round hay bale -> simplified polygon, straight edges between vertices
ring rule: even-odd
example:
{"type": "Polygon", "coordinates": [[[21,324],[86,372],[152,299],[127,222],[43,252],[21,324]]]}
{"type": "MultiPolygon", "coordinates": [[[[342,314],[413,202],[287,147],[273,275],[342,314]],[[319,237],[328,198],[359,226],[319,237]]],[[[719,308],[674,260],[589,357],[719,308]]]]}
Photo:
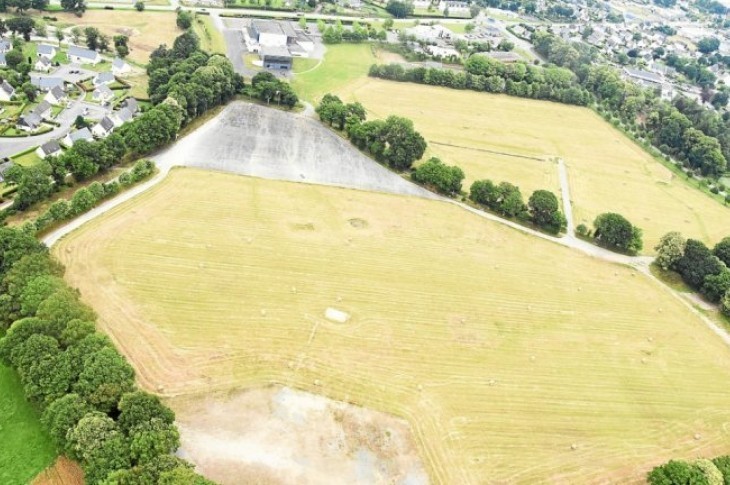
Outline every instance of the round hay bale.
{"type": "Polygon", "coordinates": [[[205,264],[201,262],[201,263],[198,264],[198,267],[201,269],[205,268],[205,264]]]}
{"type": "Polygon", "coordinates": [[[314,385],[317,386],[321,386],[321,381],[319,379],[315,379],[314,381],[314,385]]]}
{"type": "Polygon", "coordinates": [[[534,355],[531,355],[530,357],[530,361],[533,362],[535,362],[536,358],[534,355]]]}
{"type": "Polygon", "coordinates": [[[341,302],[342,301],[342,297],[338,295],[336,298],[336,300],[337,302],[341,302]]]}
{"type": "Polygon", "coordinates": [[[160,392],[164,392],[164,388],[165,389],[163,385],[158,385],[157,387],[157,391],[160,392]]]}
{"type": "Polygon", "coordinates": [[[493,379],[491,379],[488,381],[488,385],[490,386],[494,386],[496,383],[497,382],[493,379]]]}
{"type": "Polygon", "coordinates": [[[649,342],[653,342],[653,337],[649,336],[651,337],[647,337],[647,341],[649,342]]]}
{"type": "Polygon", "coordinates": [[[642,364],[646,364],[648,362],[646,358],[642,358],[641,361],[642,364]]]}
{"type": "Polygon", "coordinates": [[[267,310],[265,309],[261,309],[260,312],[261,316],[264,317],[267,315],[267,310]]]}
{"type": "Polygon", "coordinates": [[[578,447],[577,444],[573,443],[570,447],[573,451],[577,450],[578,447]]]}
{"type": "Polygon", "coordinates": [[[697,440],[701,440],[702,437],[701,434],[697,433],[694,434],[694,439],[697,440]]]}
{"type": "Polygon", "coordinates": [[[417,387],[419,392],[422,392],[423,391],[423,387],[420,383],[417,387]]]}
{"type": "Polygon", "coordinates": [[[297,288],[294,286],[292,286],[291,289],[291,293],[297,293],[297,288]]]}

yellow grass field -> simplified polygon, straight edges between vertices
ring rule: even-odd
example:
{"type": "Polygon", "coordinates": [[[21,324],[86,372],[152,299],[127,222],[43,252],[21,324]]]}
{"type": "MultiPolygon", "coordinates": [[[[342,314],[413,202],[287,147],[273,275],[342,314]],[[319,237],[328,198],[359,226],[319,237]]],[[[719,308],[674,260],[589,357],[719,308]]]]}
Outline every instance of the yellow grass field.
{"type": "Polygon", "coordinates": [[[429,143],[431,153],[443,158],[445,162],[460,165],[466,173],[466,190],[474,179],[485,178],[510,181],[521,187],[526,199],[535,188],[559,189],[556,165],[547,166],[537,162],[480,152],[474,149],[482,149],[540,157],[563,157],[568,169],[576,225],[582,222],[590,227],[594,218],[602,212],[619,212],[644,230],[644,253],[651,253],[659,238],[668,231],[678,230],[689,236],[713,244],[730,233],[730,210],[680,180],[626,137],[588,109],[547,102],[428,86],[371,79],[362,79],[338,91],[343,98],[359,100],[376,117],[398,114],[410,118],[429,143]],[[441,147],[438,142],[467,148],[441,147]]]}
{"type": "Polygon", "coordinates": [[[489,221],[444,202],[320,186],[250,178],[192,169],[175,169],[164,182],[69,234],[52,249],[67,268],[66,278],[99,313],[100,323],[136,367],[141,385],[169,395],[279,383],[391,413],[410,422],[425,465],[434,483],[638,483],[651,467],[670,458],[706,457],[729,453],[730,391],[730,350],[665,289],[625,267],[609,264],[489,221]],[[324,319],[327,307],[347,312],[352,318],[343,325],[324,319]]]}
{"type": "Polygon", "coordinates": [[[150,53],[161,44],[165,43],[171,47],[174,39],[183,32],[175,26],[175,12],[155,12],[151,11],[139,12],[132,10],[87,10],[81,18],[70,13],[54,12],[53,16],[58,18],[58,22],[85,27],[90,26],[97,27],[101,32],[110,36],[123,34],[129,36],[130,60],[140,63],[147,63],[150,53]]]}

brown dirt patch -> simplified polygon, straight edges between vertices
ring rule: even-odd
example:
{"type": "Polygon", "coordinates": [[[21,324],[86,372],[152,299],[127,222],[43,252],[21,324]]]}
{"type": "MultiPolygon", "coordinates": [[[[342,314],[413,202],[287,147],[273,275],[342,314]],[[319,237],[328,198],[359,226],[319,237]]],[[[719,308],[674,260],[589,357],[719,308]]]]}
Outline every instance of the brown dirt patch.
{"type": "Polygon", "coordinates": [[[83,472],[78,464],[61,455],[55,463],[41,473],[33,480],[32,485],[84,485],[84,479],[83,472]]]}

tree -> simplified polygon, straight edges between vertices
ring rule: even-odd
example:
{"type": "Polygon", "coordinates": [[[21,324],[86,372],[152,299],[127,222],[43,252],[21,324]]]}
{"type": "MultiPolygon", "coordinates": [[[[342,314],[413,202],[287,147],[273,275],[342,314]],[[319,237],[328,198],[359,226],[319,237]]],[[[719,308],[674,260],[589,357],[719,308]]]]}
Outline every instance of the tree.
{"type": "Polygon", "coordinates": [[[19,49],[13,49],[5,54],[6,62],[7,66],[14,68],[24,61],[24,57],[22,53],[19,49]]]}
{"type": "Polygon", "coordinates": [[[35,26],[35,22],[32,18],[28,17],[13,17],[5,21],[5,24],[8,30],[15,34],[16,33],[21,34],[26,42],[30,40],[32,31],[35,26]]]}
{"type": "Polygon", "coordinates": [[[31,8],[31,0],[10,0],[10,5],[14,6],[15,7],[17,12],[22,14],[25,10],[27,10],[31,8]]]}
{"type": "Polygon", "coordinates": [[[699,40],[697,46],[698,50],[704,54],[709,54],[719,49],[720,44],[720,40],[715,37],[706,37],[699,40]]]}
{"type": "Polygon", "coordinates": [[[88,48],[92,50],[96,50],[99,46],[99,42],[100,32],[97,28],[93,27],[86,27],[84,30],[84,35],[86,40],[86,44],[88,48]]]}
{"type": "Polygon", "coordinates": [[[75,192],[71,200],[71,204],[70,209],[71,213],[76,215],[84,213],[93,208],[97,201],[96,197],[88,190],[83,187],[75,192]]]}
{"type": "Polygon", "coordinates": [[[412,166],[413,162],[421,158],[426,148],[426,141],[418,132],[414,130],[412,121],[408,119],[396,116],[389,116],[385,122],[383,133],[384,148],[382,151],[382,158],[393,168],[400,170],[407,170],[412,166]]]}
{"type": "Polygon", "coordinates": [[[668,463],[654,468],[647,476],[647,480],[650,485],[696,485],[709,484],[703,473],[699,468],[682,461],[670,460],[668,463]]]}
{"type": "Polygon", "coordinates": [[[84,0],[60,0],[61,6],[65,11],[73,12],[77,14],[77,16],[81,16],[86,9],[86,6],[84,0]]]}
{"type": "MultiPolygon", "coordinates": [[[[726,455],[714,458],[712,461],[724,477],[730,478],[730,456],[726,455]]],[[[727,485],[727,478],[725,482],[727,485]]]]}
{"type": "Polygon", "coordinates": [[[71,451],[71,456],[80,460],[84,469],[86,481],[93,484],[102,481],[113,471],[127,468],[131,465],[129,457],[129,446],[124,436],[118,429],[112,418],[100,412],[90,412],[80,419],[77,424],[68,434],[68,444],[71,451]]]}
{"type": "Polygon", "coordinates": [[[411,174],[411,178],[417,183],[431,187],[440,193],[449,196],[453,196],[460,193],[464,176],[464,172],[457,166],[448,166],[442,163],[440,159],[433,157],[417,167],[415,171],[411,174]]]}
{"type": "Polygon", "coordinates": [[[528,201],[528,207],[532,220],[535,224],[548,230],[553,233],[558,233],[567,224],[564,216],[560,211],[558,199],[552,192],[545,190],[536,190],[530,197],[528,201]]]}
{"type": "Polygon", "coordinates": [[[141,464],[147,463],[158,456],[172,453],[180,446],[179,433],[172,423],[168,423],[158,418],[153,418],[133,428],[130,434],[130,450],[132,459],[141,464]]]}
{"type": "Polygon", "coordinates": [[[104,34],[100,34],[98,40],[98,48],[100,52],[105,52],[109,50],[109,36],[108,36],[104,34]]]}
{"type": "Polygon", "coordinates": [[[47,198],[53,191],[53,185],[50,176],[51,169],[49,164],[45,162],[40,163],[29,167],[23,167],[16,165],[7,170],[5,174],[5,182],[15,184],[18,188],[13,204],[13,208],[17,210],[23,210],[29,207],[36,202],[47,198]]]}
{"type": "Polygon", "coordinates": [[[654,249],[658,253],[655,259],[655,263],[664,270],[673,269],[676,263],[683,255],[685,250],[686,242],[685,238],[678,232],[674,231],[666,234],[662,237],[657,245],[654,249]]]}
{"type": "Polygon", "coordinates": [[[709,301],[717,303],[721,301],[723,297],[730,289],[730,271],[725,267],[722,271],[716,274],[710,274],[705,277],[700,291],[709,301]]]}
{"type": "Polygon", "coordinates": [[[520,189],[516,186],[507,182],[501,182],[497,187],[499,194],[499,200],[496,211],[507,217],[517,217],[522,215],[526,211],[526,207],[524,203],[520,189]]]}
{"type": "Polygon", "coordinates": [[[727,292],[723,297],[721,301],[720,309],[724,315],[730,317],[730,292],[727,292]]]}
{"type": "Polygon", "coordinates": [[[59,48],[61,45],[61,44],[65,37],[65,35],[63,31],[63,29],[57,27],[55,30],[55,35],[58,41],[59,48]]]}
{"type": "Polygon", "coordinates": [[[595,237],[601,244],[624,251],[631,252],[637,252],[642,249],[641,231],[633,225],[621,215],[616,213],[605,213],[598,216],[594,221],[595,233],[595,237]]]}
{"type": "Polygon", "coordinates": [[[42,11],[47,9],[49,2],[49,0],[31,0],[31,7],[39,11],[42,11]]]}
{"type": "Polygon", "coordinates": [[[103,412],[109,412],[115,409],[122,395],[132,390],[134,385],[134,371],[126,361],[114,348],[104,348],[86,358],[84,367],[74,387],[74,391],[97,409],[103,412]]]}
{"type": "Polygon", "coordinates": [[[145,3],[142,1],[137,0],[139,1],[135,2],[134,7],[138,12],[140,12],[144,11],[145,7],[145,3]]]}
{"type": "Polygon", "coordinates": [[[191,12],[185,10],[179,9],[177,13],[176,23],[177,27],[183,30],[188,30],[192,26],[193,18],[191,12]]]}
{"type": "Polygon", "coordinates": [[[40,303],[37,308],[36,316],[48,322],[54,330],[54,336],[58,337],[65,328],[69,322],[75,319],[86,320],[91,320],[95,319],[95,314],[91,309],[79,301],[77,292],[67,286],[54,292],[40,303]]]}
{"type": "Polygon", "coordinates": [[[414,8],[412,3],[398,0],[389,0],[386,6],[386,11],[392,15],[396,18],[405,18],[413,13],[414,8]]]}
{"type": "Polygon", "coordinates": [[[470,16],[472,18],[476,18],[479,14],[481,10],[480,6],[478,4],[474,3],[472,4],[471,4],[469,8],[470,16]]]}
{"type": "Polygon", "coordinates": [[[675,262],[674,268],[682,277],[685,282],[693,288],[699,290],[702,286],[706,277],[713,274],[719,274],[726,267],[722,261],[712,254],[712,252],[700,241],[688,239],[686,243],[684,252],[682,257],[675,262]]]}
{"type": "Polygon", "coordinates": [[[24,317],[35,316],[41,303],[58,291],[67,289],[63,279],[49,274],[45,274],[36,277],[27,282],[20,296],[20,315],[24,317]]]}
{"type": "Polygon", "coordinates": [[[122,58],[126,57],[129,53],[128,42],[128,36],[124,35],[116,35],[113,39],[116,52],[118,56],[122,58]]]}
{"type": "Polygon", "coordinates": [[[191,468],[183,467],[177,467],[175,469],[161,473],[158,485],[215,485],[213,482],[195,473],[191,468]]]}
{"type": "Polygon", "coordinates": [[[730,267],[730,237],[726,237],[716,244],[712,251],[713,254],[730,267]]]}
{"type": "Polygon", "coordinates": [[[43,413],[42,417],[42,421],[56,446],[56,449],[61,453],[69,453],[67,438],[69,431],[75,427],[81,418],[91,411],[91,407],[79,395],[73,394],[67,394],[52,402],[43,413]]]}
{"type": "Polygon", "coordinates": [[[52,260],[47,252],[30,252],[12,265],[0,282],[0,329],[7,329],[13,321],[20,319],[21,297],[29,282],[40,276],[63,276],[63,266],[52,260]]]}
{"type": "Polygon", "coordinates": [[[128,434],[136,427],[144,425],[153,419],[159,420],[164,423],[170,425],[174,423],[175,415],[173,411],[162,403],[158,397],[143,391],[137,390],[123,395],[120,400],[118,408],[120,412],[118,420],[118,424],[121,430],[128,434]]]}
{"type": "Polygon", "coordinates": [[[383,29],[388,31],[392,29],[394,24],[394,22],[392,18],[388,18],[383,21],[383,29]]]}
{"type": "Polygon", "coordinates": [[[499,188],[490,180],[478,180],[473,182],[470,188],[470,199],[475,202],[486,206],[493,210],[496,209],[500,196],[499,188]]]}

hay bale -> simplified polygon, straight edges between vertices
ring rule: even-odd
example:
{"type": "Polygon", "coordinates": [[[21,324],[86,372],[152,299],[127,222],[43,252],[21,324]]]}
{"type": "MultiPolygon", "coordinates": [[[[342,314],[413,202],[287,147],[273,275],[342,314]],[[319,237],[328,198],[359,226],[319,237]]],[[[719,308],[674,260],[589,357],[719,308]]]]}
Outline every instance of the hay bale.
{"type": "Polygon", "coordinates": [[[701,440],[702,437],[701,434],[697,433],[694,434],[694,439],[697,440],[701,440]]]}
{"type": "Polygon", "coordinates": [[[265,317],[267,315],[267,311],[265,309],[261,309],[260,311],[260,315],[263,317],[265,317]]]}
{"type": "Polygon", "coordinates": [[[577,450],[578,447],[577,444],[573,443],[570,447],[573,451],[577,450]]]}
{"type": "Polygon", "coordinates": [[[297,288],[294,286],[292,286],[291,289],[291,293],[297,293],[297,288]]]}
{"type": "Polygon", "coordinates": [[[330,307],[328,307],[325,311],[324,315],[326,319],[335,323],[345,324],[350,318],[349,314],[343,311],[330,307]]]}

